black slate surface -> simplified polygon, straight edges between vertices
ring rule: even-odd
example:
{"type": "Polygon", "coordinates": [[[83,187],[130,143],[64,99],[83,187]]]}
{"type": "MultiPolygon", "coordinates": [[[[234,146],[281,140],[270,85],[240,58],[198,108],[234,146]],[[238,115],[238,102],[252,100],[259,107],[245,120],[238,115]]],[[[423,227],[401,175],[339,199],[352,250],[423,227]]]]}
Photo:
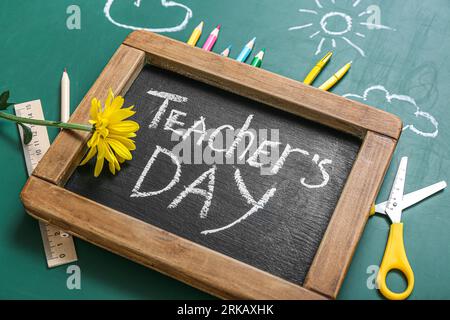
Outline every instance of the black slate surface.
{"type": "MultiPolygon", "coordinates": [[[[106,168],[99,178],[93,178],[94,161],[77,169],[66,185],[67,189],[163,229],[298,284],[302,284],[311,264],[360,147],[360,141],[355,138],[256,102],[154,67],[146,66],[125,96],[125,106],[135,105],[136,114],[134,118],[141,126],[136,139],[137,150],[133,152],[133,159],[125,164],[119,174],[113,176],[106,168]],[[170,131],[163,129],[172,108],[187,114],[178,118],[187,129],[204,116],[207,131],[228,124],[237,129],[241,128],[249,115],[253,115],[249,129],[253,129],[258,137],[256,146],[266,139],[279,141],[279,155],[283,152],[287,145],[307,151],[309,155],[292,152],[276,175],[266,175],[278,158],[267,165],[268,171],[253,167],[244,161],[230,163],[219,152],[217,158],[225,159],[222,163],[205,163],[201,157],[198,164],[182,163],[179,181],[170,189],[157,195],[145,197],[131,197],[137,182],[157,146],[170,150],[179,144],[170,131]],[[215,164],[215,175],[211,203],[206,217],[199,217],[206,198],[199,194],[188,194],[175,208],[167,208],[179,194],[202,174],[211,169],[215,164]],[[239,219],[254,207],[239,191],[235,177],[237,169],[251,197],[257,202],[272,188],[277,189],[264,206],[231,227],[222,231],[206,234],[201,232],[223,227],[239,219]],[[165,99],[146,93],[150,90],[175,94],[188,98],[187,102],[170,102],[157,127],[148,128],[165,99]],[[311,189],[304,186],[301,181],[311,185],[321,184],[325,179],[318,165],[324,158],[333,161],[322,166],[330,178],[324,187],[311,189]]],[[[155,191],[163,188],[172,180],[177,167],[168,156],[160,153],[151,166],[140,187],[141,192],[155,191]]],[[[200,154],[206,149],[207,141],[195,147],[200,134],[193,134],[190,153],[200,150],[200,154]]],[[[197,188],[208,191],[209,175],[197,188]]],[[[175,130],[181,125],[174,125],[175,130]]]]}

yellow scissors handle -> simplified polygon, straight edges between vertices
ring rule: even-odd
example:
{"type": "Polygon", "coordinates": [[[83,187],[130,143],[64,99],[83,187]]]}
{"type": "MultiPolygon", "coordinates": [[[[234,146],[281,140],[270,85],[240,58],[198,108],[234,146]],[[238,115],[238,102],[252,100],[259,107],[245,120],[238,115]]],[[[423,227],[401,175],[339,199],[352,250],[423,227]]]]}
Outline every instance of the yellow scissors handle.
{"type": "Polygon", "coordinates": [[[393,223],[391,226],[388,240],[385,252],[378,275],[377,280],[381,294],[388,299],[393,300],[405,300],[411,293],[414,286],[414,274],[406,255],[403,237],[403,223],[393,223]],[[401,293],[397,293],[393,292],[387,287],[386,280],[388,273],[393,270],[398,270],[402,272],[406,278],[407,282],[407,287],[405,291],[401,293]]]}

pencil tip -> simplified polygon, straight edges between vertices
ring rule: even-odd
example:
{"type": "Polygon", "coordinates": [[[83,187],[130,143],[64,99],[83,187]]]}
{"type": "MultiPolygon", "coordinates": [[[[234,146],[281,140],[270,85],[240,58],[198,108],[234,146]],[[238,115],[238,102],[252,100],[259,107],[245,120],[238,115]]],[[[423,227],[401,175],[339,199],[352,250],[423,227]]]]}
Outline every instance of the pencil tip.
{"type": "Polygon", "coordinates": [[[220,30],[221,26],[221,24],[218,24],[217,27],[218,30],[220,30]]]}
{"type": "Polygon", "coordinates": [[[67,73],[67,68],[64,68],[64,72],[67,73]]]}
{"type": "Polygon", "coordinates": [[[261,52],[262,51],[264,54],[266,50],[266,49],[267,48],[262,48],[261,52]]]}
{"type": "Polygon", "coordinates": [[[351,61],[347,64],[352,65],[353,61],[351,61]]]}

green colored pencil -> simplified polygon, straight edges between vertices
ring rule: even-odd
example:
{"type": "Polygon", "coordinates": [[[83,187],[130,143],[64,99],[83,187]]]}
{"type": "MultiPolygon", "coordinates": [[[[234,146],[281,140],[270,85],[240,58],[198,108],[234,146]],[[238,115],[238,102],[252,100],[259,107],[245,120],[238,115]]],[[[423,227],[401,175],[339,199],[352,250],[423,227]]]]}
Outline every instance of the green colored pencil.
{"type": "Polygon", "coordinates": [[[258,68],[261,67],[263,58],[265,53],[265,48],[264,48],[257,54],[256,54],[251,63],[251,65],[258,68]]]}

